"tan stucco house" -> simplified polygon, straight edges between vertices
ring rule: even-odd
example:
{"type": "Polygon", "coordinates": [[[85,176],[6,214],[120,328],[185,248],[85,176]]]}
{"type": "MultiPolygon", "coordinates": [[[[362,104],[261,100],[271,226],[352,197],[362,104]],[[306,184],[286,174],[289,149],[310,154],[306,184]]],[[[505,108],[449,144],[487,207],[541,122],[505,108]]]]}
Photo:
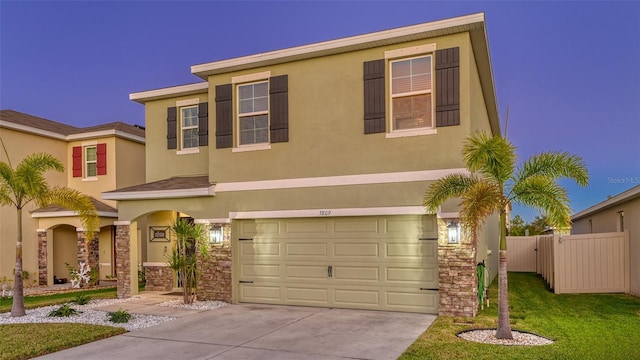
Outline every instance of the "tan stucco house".
{"type": "MultiPolygon", "coordinates": [[[[59,279],[70,278],[65,263],[77,268],[80,262],[87,262],[93,269],[98,268],[100,279],[115,278],[114,223],[118,218],[117,202],[109,200],[101,200],[101,192],[145,182],[144,152],[145,134],[144,128],[117,122],[84,128],[80,128],[11,110],[0,110],[0,134],[14,168],[27,155],[41,152],[50,153],[64,164],[64,172],[48,172],[45,177],[51,186],[66,186],[77,190],[91,197],[100,217],[100,228],[92,242],[87,240],[82,225],[75,212],[55,207],[36,209],[34,203],[23,211],[23,267],[28,273],[27,285],[53,285],[55,277],[59,279]]],[[[16,228],[16,211],[14,207],[2,206],[0,210],[0,278],[12,281],[15,262],[16,228]]],[[[7,157],[3,149],[0,153],[0,160],[7,162],[7,157]]]]}
{"type": "Polygon", "coordinates": [[[104,200],[118,201],[117,235],[118,273],[118,296],[126,297],[138,291],[134,259],[144,250],[147,289],[171,291],[178,283],[165,262],[172,239],[165,230],[177,217],[187,217],[210,228],[211,258],[203,264],[198,297],[224,301],[472,315],[477,307],[475,263],[485,260],[494,278],[497,270],[498,225],[493,218],[484,227],[477,252],[468,245],[468,239],[459,240],[459,209],[455,200],[442,207],[437,215],[426,215],[421,201],[430,182],[447,174],[465,171],[461,151],[465,137],[478,130],[499,135],[499,120],[484,17],[482,13],[192,66],[191,71],[201,82],[129,94],[131,100],[144,105],[146,130],[146,184],[103,192],[104,200]],[[149,234],[149,240],[140,242],[139,233],[149,234]],[[149,219],[145,228],[138,219],[149,219]]]}
{"type": "MultiPolygon", "coordinates": [[[[572,215],[572,225],[571,234],[579,234],[602,233],[629,231],[629,270],[630,292],[636,296],[640,296],[640,262],[636,261],[640,258],[640,184],[617,195],[611,197],[586,209],[572,215]]],[[[638,178],[628,180],[638,181],[638,178]]]]}

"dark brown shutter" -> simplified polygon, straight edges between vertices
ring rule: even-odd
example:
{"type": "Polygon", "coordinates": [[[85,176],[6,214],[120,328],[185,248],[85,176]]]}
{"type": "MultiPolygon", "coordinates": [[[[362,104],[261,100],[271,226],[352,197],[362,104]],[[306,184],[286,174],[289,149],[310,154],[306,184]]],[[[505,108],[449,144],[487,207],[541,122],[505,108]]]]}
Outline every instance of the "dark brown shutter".
{"type": "Polygon", "coordinates": [[[233,123],[232,92],[232,84],[217,85],[215,89],[216,99],[215,97],[216,105],[216,148],[228,148],[233,146],[233,139],[232,135],[233,123]]]}
{"type": "Polygon", "coordinates": [[[280,75],[282,76],[271,77],[269,83],[269,90],[270,134],[270,143],[288,142],[288,75],[280,75]]]}
{"type": "Polygon", "coordinates": [[[199,103],[198,108],[198,129],[199,141],[198,146],[208,146],[208,105],[207,101],[202,103],[199,103]]]}
{"type": "Polygon", "coordinates": [[[385,59],[370,61],[364,63],[364,134],[378,133],[382,133],[386,131],[385,106],[385,59]]]}
{"type": "Polygon", "coordinates": [[[459,92],[460,88],[459,69],[459,47],[444,49],[436,51],[436,127],[460,125],[460,96],[459,92]]]}
{"type": "Polygon", "coordinates": [[[167,149],[177,149],[177,139],[176,135],[177,129],[177,107],[168,107],[167,110],[167,149]]]}

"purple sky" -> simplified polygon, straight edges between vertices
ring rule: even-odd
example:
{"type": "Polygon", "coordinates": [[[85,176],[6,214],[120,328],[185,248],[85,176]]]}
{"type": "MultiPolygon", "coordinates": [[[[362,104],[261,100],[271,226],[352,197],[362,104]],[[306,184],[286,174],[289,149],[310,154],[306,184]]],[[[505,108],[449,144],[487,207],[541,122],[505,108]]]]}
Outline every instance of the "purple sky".
{"type": "MultiPolygon", "coordinates": [[[[204,2],[139,1],[107,2],[17,2],[0,0],[0,109],[11,109],[82,127],[113,121],[144,124],[144,107],[128,100],[129,93],[200,81],[189,72],[191,65],[404,26],[485,11],[500,116],[503,123],[508,105],[510,109],[508,136],[517,147],[521,158],[546,150],[568,151],[584,157],[591,174],[591,184],[584,189],[565,181],[575,212],[640,184],[640,2],[400,2],[318,2],[300,1],[270,2],[204,2]]],[[[514,212],[531,221],[537,212],[515,206],[514,212]]]]}

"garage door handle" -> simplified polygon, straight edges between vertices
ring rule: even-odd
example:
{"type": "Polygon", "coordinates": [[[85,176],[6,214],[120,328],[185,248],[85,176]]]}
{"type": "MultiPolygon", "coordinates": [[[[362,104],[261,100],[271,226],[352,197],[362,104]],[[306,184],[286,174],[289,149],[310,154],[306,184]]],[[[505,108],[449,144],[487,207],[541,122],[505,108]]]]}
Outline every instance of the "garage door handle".
{"type": "Polygon", "coordinates": [[[420,288],[420,290],[436,291],[440,290],[439,289],[435,288],[420,288]]]}
{"type": "Polygon", "coordinates": [[[241,281],[243,280],[239,281],[240,284],[244,284],[242,283],[249,284],[253,284],[253,281],[241,281]]]}
{"type": "Polygon", "coordinates": [[[328,265],[328,277],[332,278],[330,277],[332,277],[332,272],[333,268],[331,264],[329,267],[328,265]]]}

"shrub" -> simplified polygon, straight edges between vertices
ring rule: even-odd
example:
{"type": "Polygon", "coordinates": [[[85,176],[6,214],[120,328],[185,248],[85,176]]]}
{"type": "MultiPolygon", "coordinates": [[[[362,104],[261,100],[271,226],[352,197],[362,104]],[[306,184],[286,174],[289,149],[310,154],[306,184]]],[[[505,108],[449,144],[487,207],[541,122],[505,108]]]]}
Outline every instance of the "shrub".
{"type": "Polygon", "coordinates": [[[70,307],[70,303],[69,305],[68,303],[63,305],[58,308],[51,311],[48,315],[48,316],[53,317],[68,317],[74,315],[78,315],[80,312],[75,309],[70,307]]]}
{"type": "Polygon", "coordinates": [[[125,310],[121,309],[118,310],[114,312],[108,312],[107,315],[110,321],[114,323],[128,323],[131,318],[131,314],[125,310]]]}
{"type": "Polygon", "coordinates": [[[89,303],[91,299],[91,297],[83,293],[78,293],[73,301],[75,304],[80,305],[85,305],[89,303]]]}

